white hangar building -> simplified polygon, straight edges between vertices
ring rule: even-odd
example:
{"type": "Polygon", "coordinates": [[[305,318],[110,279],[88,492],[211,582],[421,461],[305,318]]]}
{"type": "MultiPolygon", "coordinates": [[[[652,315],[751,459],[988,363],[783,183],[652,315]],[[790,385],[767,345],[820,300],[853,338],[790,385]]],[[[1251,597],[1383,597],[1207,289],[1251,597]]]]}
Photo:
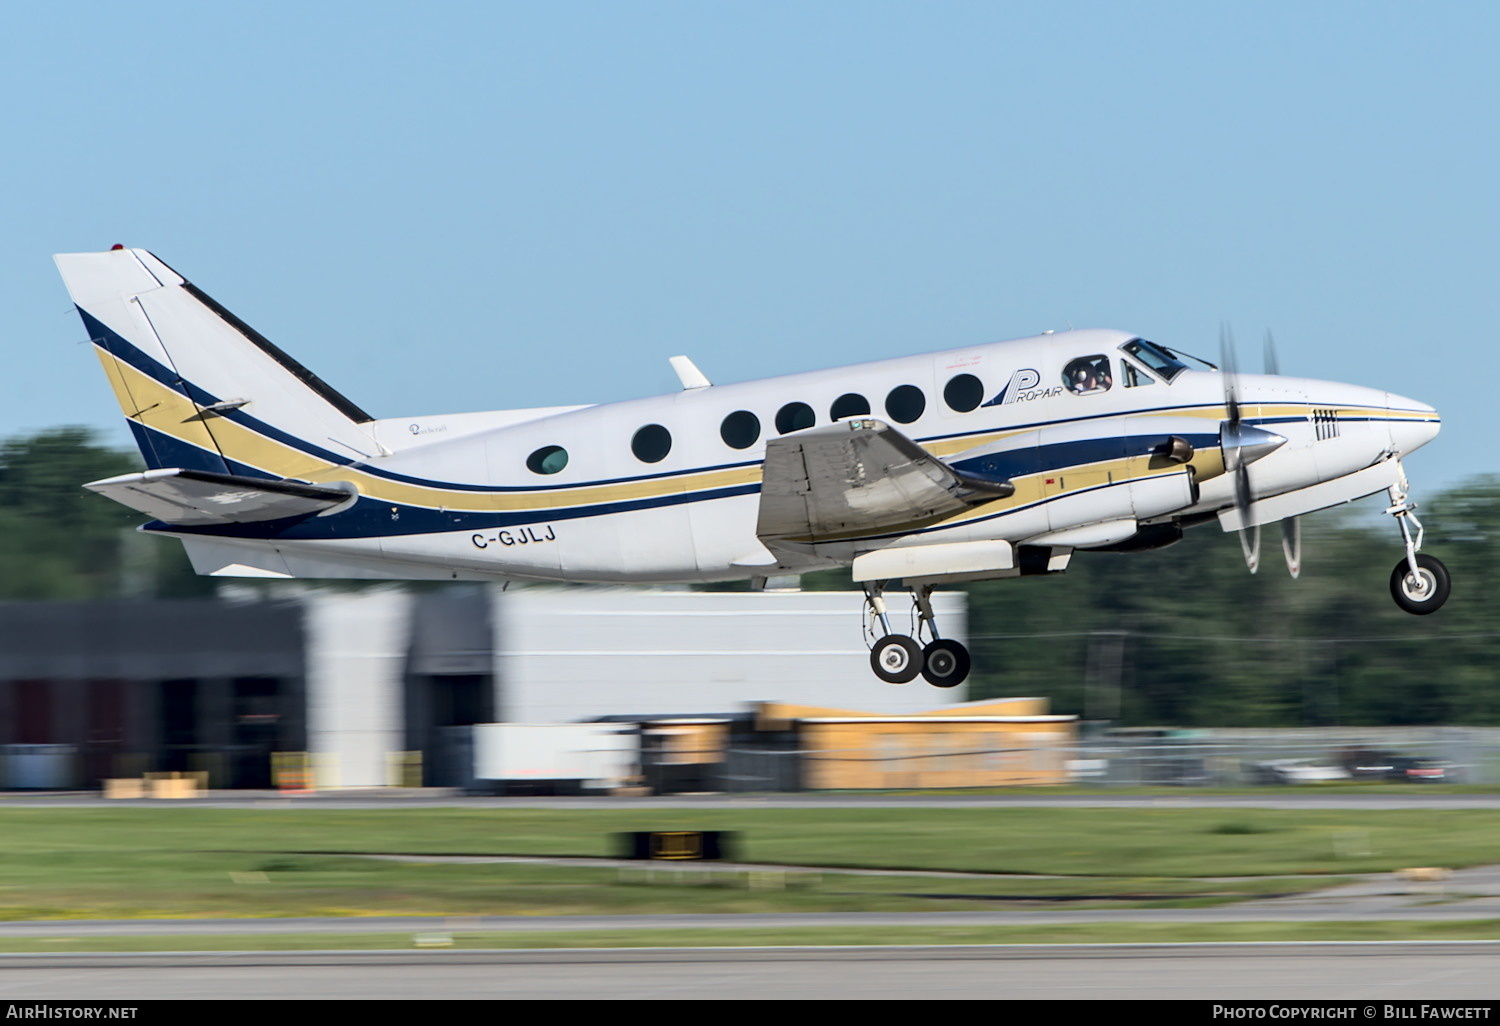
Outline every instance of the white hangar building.
{"type": "MultiPolygon", "coordinates": [[[[364,787],[390,784],[394,753],[420,752],[427,784],[457,783],[451,728],[497,722],[545,724],[612,719],[737,715],[752,701],[782,701],[898,715],[965,700],[967,689],[884,685],[871,672],[862,631],[862,595],[848,592],[739,592],[450,585],[435,589],[226,589],[219,600],[0,603],[0,748],[14,765],[45,747],[74,753],[65,782],[48,777],[43,785],[95,787],[104,778],[173,771],[208,771],[213,787],[269,787],[272,753],[310,752],[323,786],[364,787]]],[[[963,595],[941,592],[934,601],[944,635],[966,638],[963,595]]],[[[13,772],[0,786],[39,786],[34,774],[22,785],[13,772]]],[[[892,603],[894,623],[904,623],[898,601],[892,603]]]]}

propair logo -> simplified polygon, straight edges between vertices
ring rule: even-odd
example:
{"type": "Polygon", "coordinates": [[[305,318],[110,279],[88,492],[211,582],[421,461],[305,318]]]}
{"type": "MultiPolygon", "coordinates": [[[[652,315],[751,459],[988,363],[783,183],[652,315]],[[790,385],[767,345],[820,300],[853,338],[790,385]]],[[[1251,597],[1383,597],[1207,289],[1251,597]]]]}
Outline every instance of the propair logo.
{"type": "Polygon", "coordinates": [[[1061,385],[1048,388],[1039,388],[1040,374],[1033,368],[1024,368],[1016,371],[1007,384],[994,398],[982,405],[987,406],[1004,405],[1020,402],[1027,402],[1050,397],[1062,393],[1061,385]]]}

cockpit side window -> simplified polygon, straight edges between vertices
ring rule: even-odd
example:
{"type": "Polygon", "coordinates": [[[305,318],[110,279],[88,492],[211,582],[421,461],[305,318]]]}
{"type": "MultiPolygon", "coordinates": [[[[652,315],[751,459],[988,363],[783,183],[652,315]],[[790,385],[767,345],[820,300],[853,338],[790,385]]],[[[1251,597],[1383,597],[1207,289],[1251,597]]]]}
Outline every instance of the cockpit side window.
{"type": "Polygon", "coordinates": [[[1177,374],[1186,369],[1186,365],[1170,352],[1163,347],[1144,339],[1136,338],[1124,344],[1121,348],[1124,352],[1138,360],[1146,367],[1170,384],[1177,374]]]}
{"type": "Polygon", "coordinates": [[[1063,382],[1070,391],[1078,395],[1101,393],[1108,390],[1112,384],[1109,358],[1101,354],[1071,360],[1063,370],[1063,382]]]}
{"type": "Polygon", "coordinates": [[[1124,384],[1126,388],[1155,384],[1155,379],[1130,361],[1121,359],[1120,363],[1123,370],[1124,384]]]}

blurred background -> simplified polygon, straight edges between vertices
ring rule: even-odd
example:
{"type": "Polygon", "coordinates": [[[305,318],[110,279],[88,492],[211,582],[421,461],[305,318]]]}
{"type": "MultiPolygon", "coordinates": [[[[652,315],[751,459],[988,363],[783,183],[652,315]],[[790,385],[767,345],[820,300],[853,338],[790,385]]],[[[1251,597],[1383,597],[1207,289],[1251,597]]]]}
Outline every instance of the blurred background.
{"type": "Polygon", "coordinates": [[[1496,780],[1498,479],[1488,373],[1497,230],[1494,49],[1500,10],[1479,4],[1266,3],[1245,10],[1185,3],[688,3],[189,4],[167,1],[145,10],[84,1],[17,7],[0,42],[5,246],[0,247],[0,332],[8,358],[0,422],[0,787],[86,787],[174,772],[213,787],[408,786],[694,790],[1059,783],[1496,780]],[[1432,618],[1402,615],[1385,594],[1400,538],[1373,501],[1307,518],[1302,579],[1290,581],[1273,558],[1249,576],[1234,539],[1207,528],[1158,553],[1079,556],[1066,576],[976,584],[944,598],[977,667],[963,689],[890,688],[871,679],[847,577],[810,576],[795,593],[617,592],[227,584],[194,577],[176,543],[136,535],[133,514],[78,487],[139,465],[48,255],[118,243],[151,249],[376,416],[620,400],[676,388],[666,357],[687,352],[714,381],[733,381],[1080,326],[1119,327],[1213,359],[1223,322],[1253,342],[1274,328],[1283,372],[1387,388],[1437,406],[1444,433],[1408,466],[1431,551],[1453,569],[1453,600],[1432,618]],[[479,731],[481,725],[579,725],[586,733],[479,731]]]}
{"type": "Polygon", "coordinates": [[[976,583],[938,595],[946,633],[969,641],[976,671],[959,689],[882,685],[870,673],[861,633],[861,598],[844,572],[806,576],[799,589],[763,591],[241,581],[196,577],[177,543],[136,533],[140,516],[77,485],[139,467],[136,455],[106,447],[86,428],[58,428],[0,444],[0,729],[6,788],[58,790],[175,774],[201,788],[454,787],[488,793],[677,792],[1081,784],[1240,785],[1350,780],[1493,784],[1500,750],[1496,608],[1500,481],[1486,477],[1433,496],[1424,514],[1431,550],[1454,568],[1459,583],[1451,603],[1433,617],[1409,617],[1391,603],[1385,586],[1398,539],[1373,500],[1306,518],[1302,577],[1291,580],[1274,558],[1249,575],[1235,537],[1206,527],[1165,550],[1130,555],[1081,552],[1066,575],[976,583]]]}

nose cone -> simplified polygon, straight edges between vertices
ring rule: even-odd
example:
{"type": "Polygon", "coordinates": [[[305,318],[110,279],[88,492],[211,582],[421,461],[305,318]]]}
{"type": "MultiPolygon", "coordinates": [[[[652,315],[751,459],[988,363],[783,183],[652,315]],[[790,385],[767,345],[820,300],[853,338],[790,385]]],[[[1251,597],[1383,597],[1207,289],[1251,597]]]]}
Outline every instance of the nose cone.
{"type": "Polygon", "coordinates": [[[1221,443],[1229,469],[1233,470],[1261,459],[1285,444],[1287,440],[1285,436],[1244,423],[1233,424],[1226,422],[1221,426],[1221,443]]]}
{"type": "Polygon", "coordinates": [[[1390,429],[1393,448],[1401,455],[1409,454],[1432,440],[1440,430],[1441,418],[1433,407],[1409,398],[1388,392],[1386,405],[1390,412],[1390,429]]]}

